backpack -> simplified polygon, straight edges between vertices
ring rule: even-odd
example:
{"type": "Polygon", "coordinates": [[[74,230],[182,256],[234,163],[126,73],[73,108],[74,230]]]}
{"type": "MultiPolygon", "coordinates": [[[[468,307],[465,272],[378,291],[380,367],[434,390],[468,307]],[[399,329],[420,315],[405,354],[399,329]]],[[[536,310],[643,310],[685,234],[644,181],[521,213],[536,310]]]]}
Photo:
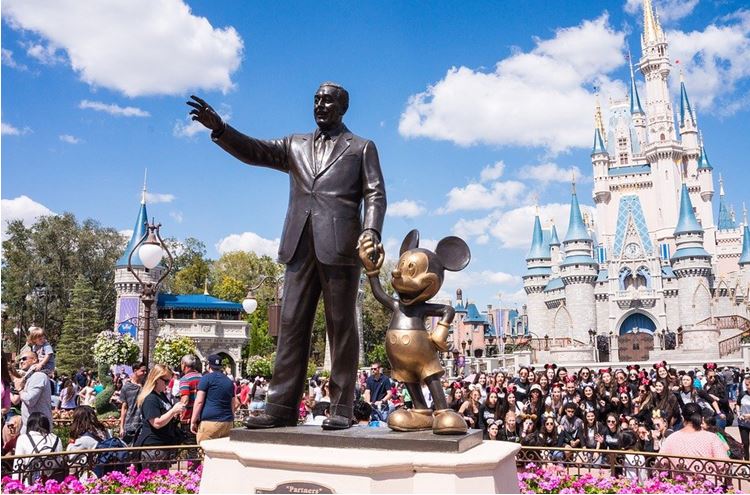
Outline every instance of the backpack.
{"type": "MultiPolygon", "coordinates": [[[[104,452],[95,456],[95,461],[94,472],[97,477],[101,477],[105,474],[115,471],[124,471],[130,459],[130,451],[116,451],[114,452],[104,452]]],[[[98,441],[95,449],[100,450],[104,450],[118,448],[124,448],[128,446],[119,438],[114,436],[98,441]]],[[[87,436],[94,438],[92,434],[86,433],[87,436]]]]}
{"type": "MultiPolygon", "coordinates": [[[[51,479],[62,483],[69,473],[68,466],[65,461],[65,456],[61,455],[54,456],[43,456],[31,458],[25,468],[27,472],[26,475],[29,483],[38,481],[41,478],[47,480],[51,479]]],[[[54,444],[52,446],[44,445],[40,447],[33,439],[31,435],[26,433],[35,454],[48,452],[52,453],[56,452],[60,439],[56,437],[54,444]]]]}

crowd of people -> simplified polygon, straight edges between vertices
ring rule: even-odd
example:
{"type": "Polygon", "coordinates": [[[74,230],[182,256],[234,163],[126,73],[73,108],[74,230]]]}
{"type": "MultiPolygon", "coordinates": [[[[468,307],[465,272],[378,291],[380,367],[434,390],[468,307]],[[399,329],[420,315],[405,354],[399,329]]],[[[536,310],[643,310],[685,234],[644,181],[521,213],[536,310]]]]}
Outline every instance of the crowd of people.
{"type": "MultiPolygon", "coordinates": [[[[550,448],[551,456],[561,459],[570,453],[552,448],[608,449],[666,453],[685,456],[732,457],[750,459],[750,370],[720,368],[714,363],[706,363],[702,369],[678,370],[661,361],[646,369],[633,365],[620,369],[582,367],[574,373],[550,363],[538,370],[521,366],[514,374],[501,370],[441,381],[450,408],[462,416],[470,428],[482,430],[486,440],[501,440],[550,448]],[[740,433],[741,445],[725,429],[736,422],[740,433]]],[[[57,376],[53,351],[41,329],[31,328],[28,341],[14,363],[4,356],[2,370],[2,455],[129,446],[164,446],[199,443],[204,440],[228,436],[237,419],[264,411],[268,384],[265,377],[235,378],[218,355],[207,356],[206,370],[196,355],[184,355],[177,370],[160,364],[134,363],[110,374],[115,390],[108,401],[119,410],[119,427],[106,427],[95,413],[95,399],[105,389],[96,374],[82,368],[71,376],[57,376]],[[70,421],[70,440],[64,446],[53,430],[54,419],[70,421]]],[[[413,406],[407,389],[384,374],[379,362],[358,374],[353,422],[366,427],[387,427],[388,416],[398,408],[413,406]]],[[[326,419],[330,403],[329,380],[319,372],[309,379],[308,388],[299,404],[299,424],[320,425],[326,419]]],[[[169,463],[169,449],[152,449],[143,454],[152,462],[169,463]]],[[[426,386],[422,389],[429,406],[433,400],[426,386]]],[[[589,455],[588,462],[602,462],[589,455]]]]}

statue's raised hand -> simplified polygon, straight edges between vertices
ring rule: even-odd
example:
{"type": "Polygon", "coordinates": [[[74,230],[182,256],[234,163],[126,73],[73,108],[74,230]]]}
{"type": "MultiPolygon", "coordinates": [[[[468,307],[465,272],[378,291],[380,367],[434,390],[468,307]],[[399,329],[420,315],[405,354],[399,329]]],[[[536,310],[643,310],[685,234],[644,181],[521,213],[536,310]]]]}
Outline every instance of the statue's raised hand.
{"type": "Polygon", "coordinates": [[[191,99],[195,101],[187,101],[186,103],[193,108],[190,112],[192,116],[192,120],[197,121],[213,131],[218,131],[223,129],[225,125],[222,119],[215,110],[202,99],[192,94],[191,99]]]}

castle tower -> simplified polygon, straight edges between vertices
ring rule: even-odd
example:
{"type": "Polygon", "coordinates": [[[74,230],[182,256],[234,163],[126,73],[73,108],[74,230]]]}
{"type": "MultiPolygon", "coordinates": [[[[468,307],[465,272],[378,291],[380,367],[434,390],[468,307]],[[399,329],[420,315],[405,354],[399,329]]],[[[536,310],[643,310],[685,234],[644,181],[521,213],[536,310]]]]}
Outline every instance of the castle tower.
{"type": "Polygon", "coordinates": [[[527,298],[528,325],[531,332],[542,335],[547,332],[547,312],[543,291],[549,281],[552,273],[551,266],[552,262],[549,244],[544,244],[544,237],[539,216],[537,211],[534,222],[531,247],[526,259],[527,268],[526,272],[522,277],[527,298]]]}
{"type": "Polygon", "coordinates": [[[649,142],[672,140],[676,138],[673,119],[673,114],[668,86],[668,79],[671,68],[671,64],[668,54],[668,43],[657,16],[654,11],[651,0],[643,0],[643,19],[644,31],[641,39],[642,57],[639,64],[639,68],[644,76],[646,84],[646,105],[649,118],[647,123],[648,137],[649,142]]]}
{"type": "Polygon", "coordinates": [[[641,149],[647,144],[646,129],[646,116],[641,104],[636,84],[632,60],[629,52],[628,56],[630,69],[630,89],[629,93],[630,109],[631,116],[634,128],[635,128],[638,141],[641,149]]]}
{"type": "Polygon", "coordinates": [[[554,335],[558,337],[571,337],[582,342],[588,342],[588,330],[597,328],[596,320],[594,287],[598,272],[598,266],[592,255],[593,241],[584,223],[575,189],[575,182],[573,185],[568,231],[563,242],[565,257],[560,266],[560,273],[565,289],[566,306],[571,318],[571,324],[570,335],[554,335]]]}
{"type": "Polygon", "coordinates": [[[549,241],[552,269],[553,273],[557,273],[559,270],[559,265],[561,261],[562,255],[560,247],[561,245],[557,232],[556,227],[553,222],[550,229],[550,241],[549,241]]]}
{"type": "Polygon", "coordinates": [[[749,297],[748,291],[750,288],[750,226],[748,225],[747,212],[745,208],[744,213],[744,221],[742,247],[742,251],[738,263],[740,270],[740,282],[742,297],[749,297]]]}
{"type": "MultiPolygon", "coordinates": [[[[690,103],[686,89],[683,75],[681,70],[680,75],[680,96],[679,119],[679,127],[682,144],[686,151],[686,157],[690,158],[693,163],[698,157],[698,131],[695,116],[690,103]]],[[[695,171],[688,168],[689,175],[694,175],[695,171]]]]}
{"type": "MultiPolygon", "coordinates": [[[[114,327],[116,331],[122,324],[124,329],[130,329],[141,346],[143,336],[141,332],[144,316],[144,307],[140,300],[141,287],[134,275],[128,271],[128,263],[129,257],[134,248],[147,232],[146,186],[144,181],[140,207],[130,240],[123,254],[117,262],[115,269],[115,279],[114,283],[117,297],[114,327]]],[[[144,266],[137,252],[134,252],[130,261],[133,269],[144,282],[150,281],[156,284],[164,269],[160,266],[150,270],[144,266]]],[[[157,319],[157,312],[155,306],[151,313],[151,331],[152,346],[156,337],[157,319]]]]}
{"type": "Polygon", "coordinates": [[[689,195],[687,185],[683,184],[681,191],[680,210],[679,220],[674,232],[677,249],[671,258],[674,274],[678,278],[679,302],[679,313],[682,324],[689,327],[711,316],[711,295],[710,290],[711,264],[711,257],[703,246],[704,231],[696,218],[689,195]]]}

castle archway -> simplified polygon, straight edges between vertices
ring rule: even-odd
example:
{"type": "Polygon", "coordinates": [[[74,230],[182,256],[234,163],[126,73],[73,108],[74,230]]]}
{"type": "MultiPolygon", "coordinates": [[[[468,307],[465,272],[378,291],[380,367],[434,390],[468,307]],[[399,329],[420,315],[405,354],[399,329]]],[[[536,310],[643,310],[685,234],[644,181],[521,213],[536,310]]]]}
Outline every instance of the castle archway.
{"type": "Polygon", "coordinates": [[[619,360],[625,362],[644,361],[649,359],[649,353],[654,347],[654,338],[656,330],[656,322],[647,314],[640,311],[633,311],[624,316],[619,324],[618,339],[618,356],[619,360]]]}

